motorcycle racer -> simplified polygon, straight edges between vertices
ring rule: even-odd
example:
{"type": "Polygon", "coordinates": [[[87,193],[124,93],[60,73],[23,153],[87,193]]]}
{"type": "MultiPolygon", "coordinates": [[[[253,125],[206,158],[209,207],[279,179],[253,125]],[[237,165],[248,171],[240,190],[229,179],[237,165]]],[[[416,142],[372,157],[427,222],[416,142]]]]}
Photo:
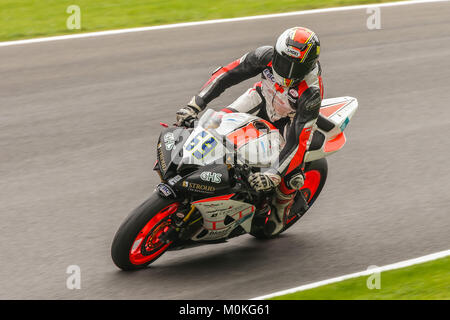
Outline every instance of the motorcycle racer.
{"type": "Polygon", "coordinates": [[[275,214],[270,214],[266,227],[266,235],[275,235],[282,230],[284,218],[289,212],[294,200],[295,192],[303,186],[304,181],[303,166],[304,156],[315,124],[319,116],[319,111],[323,94],[323,84],[321,74],[321,67],[318,60],[320,52],[320,43],[317,35],[312,31],[303,27],[295,27],[286,30],[279,36],[274,47],[270,46],[260,47],[248,53],[224,67],[218,68],[204,85],[198,94],[194,96],[188,104],[177,112],[177,125],[181,126],[186,122],[197,118],[198,113],[205,109],[208,103],[215,99],[228,88],[241,82],[261,74],[261,80],[222,111],[227,112],[240,112],[252,114],[270,122],[283,134],[286,143],[280,152],[277,164],[268,170],[251,174],[249,178],[250,185],[257,191],[268,191],[275,189],[275,196],[272,204],[275,214]]]}

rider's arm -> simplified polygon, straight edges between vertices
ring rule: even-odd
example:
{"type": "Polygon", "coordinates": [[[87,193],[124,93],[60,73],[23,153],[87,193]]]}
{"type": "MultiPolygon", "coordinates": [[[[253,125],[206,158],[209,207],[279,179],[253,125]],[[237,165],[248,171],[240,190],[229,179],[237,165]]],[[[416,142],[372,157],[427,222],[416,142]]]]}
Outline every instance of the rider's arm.
{"type": "Polygon", "coordinates": [[[321,94],[321,89],[317,86],[313,85],[304,90],[298,100],[296,113],[288,129],[286,137],[286,143],[280,153],[278,166],[275,168],[281,176],[285,176],[298,167],[300,167],[303,162],[307,146],[307,143],[312,133],[312,129],[318,117],[322,99],[321,94]]]}
{"type": "Polygon", "coordinates": [[[197,95],[193,97],[189,105],[194,107],[199,111],[203,110],[209,102],[216,98],[228,88],[241,82],[251,78],[261,73],[270,62],[273,54],[273,47],[267,46],[263,46],[246,54],[239,59],[232,62],[226,66],[217,69],[212,75],[210,79],[206,82],[197,95]]]}

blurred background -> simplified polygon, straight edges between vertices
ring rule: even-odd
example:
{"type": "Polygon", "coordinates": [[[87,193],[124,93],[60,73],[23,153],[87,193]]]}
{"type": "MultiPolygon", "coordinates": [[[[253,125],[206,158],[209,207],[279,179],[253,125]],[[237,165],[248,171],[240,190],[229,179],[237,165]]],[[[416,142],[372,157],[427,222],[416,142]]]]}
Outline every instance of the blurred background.
{"type": "Polygon", "coordinates": [[[65,34],[157,25],[173,23],[237,17],[270,13],[279,13],[300,10],[358,4],[388,2],[381,0],[318,0],[314,1],[302,0],[280,0],[276,1],[264,0],[260,1],[240,0],[168,0],[164,1],[150,0],[101,0],[97,1],[81,0],[1,0],[0,5],[0,41],[4,41],[65,34]],[[81,13],[81,29],[68,30],[66,24],[68,17],[67,8],[74,5],[79,6],[81,13]]]}

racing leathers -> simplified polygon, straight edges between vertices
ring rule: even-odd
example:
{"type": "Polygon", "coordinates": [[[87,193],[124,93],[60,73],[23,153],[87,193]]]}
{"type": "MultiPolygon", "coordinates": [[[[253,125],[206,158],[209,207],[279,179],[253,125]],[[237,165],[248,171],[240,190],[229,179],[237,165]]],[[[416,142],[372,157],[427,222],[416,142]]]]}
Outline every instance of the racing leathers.
{"type": "MultiPolygon", "coordinates": [[[[275,234],[282,229],[284,220],[292,204],[295,191],[302,187],[304,179],[302,168],[305,153],[312,134],[313,127],[319,115],[319,111],[323,94],[323,85],[321,75],[321,67],[319,62],[303,79],[288,87],[283,87],[276,82],[272,70],[272,60],[274,48],[270,46],[263,46],[216,70],[197,95],[194,96],[188,105],[188,109],[179,112],[197,113],[205,109],[208,103],[223,93],[226,89],[243,81],[261,74],[261,81],[256,83],[230,105],[221,111],[228,112],[240,112],[255,115],[272,123],[282,134],[286,142],[279,155],[279,161],[264,175],[255,176],[249,179],[250,184],[257,186],[261,189],[277,187],[276,192],[277,196],[273,204],[276,208],[278,221],[274,221],[276,225],[270,233],[275,234]]],[[[271,214],[271,220],[276,215],[271,214]]]]}

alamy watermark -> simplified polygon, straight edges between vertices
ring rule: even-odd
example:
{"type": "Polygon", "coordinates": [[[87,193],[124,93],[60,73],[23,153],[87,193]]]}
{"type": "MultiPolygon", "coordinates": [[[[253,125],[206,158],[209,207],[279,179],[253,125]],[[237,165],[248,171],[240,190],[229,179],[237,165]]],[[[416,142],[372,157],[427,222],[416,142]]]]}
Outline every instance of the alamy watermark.
{"type": "Polygon", "coordinates": [[[72,290],[77,289],[81,289],[81,268],[77,265],[69,265],[66,270],[66,273],[70,275],[68,277],[66,280],[66,285],[67,289],[72,290]]]}
{"type": "Polygon", "coordinates": [[[210,163],[235,165],[242,164],[261,167],[262,172],[278,165],[279,159],[279,152],[284,144],[284,140],[277,130],[272,130],[264,122],[250,119],[242,119],[243,122],[249,121],[250,125],[241,129],[241,122],[232,115],[208,110],[196,124],[196,128],[193,133],[183,128],[179,128],[162,133],[160,142],[157,147],[160,165],[165,167],[168,160],[177,165],[182,162],[188,164],[206,165],[210,163]],[[167,160],[164,155],[170,151],[170,156],[167,160]],[[254,127],[256,122],[258,128],[254,127]]]}
{"type": "Polygon", "coordinates": [[[81,10],[79,6],[77,5],[71,5],[67,7],[66,12],[66,13],[71,15],[66,19],[66,25],[67,29],[72,30],[80,30],[81,28],[81,10]]]}
{"type": "MultiPolygon", "coordinates": [[[[380,271],[372,273],[366,280],[366,285],[369,290],[377,289],[381,289],[381,273],[380,271]]],[[[375,269],[379,268],[379,267],[375,265],[372,265],[368,267],[367,270],[375,269]]]]}
{"type": "Polygon", "coordinates": [[[381,11],[379,7],[370,7],[368,8],[367,8],[366,12],[369,16],[366,21],[366,25],[369,30],[377,30],[381,29],[381,11]]]}
{"type": "MultiPolygon", "coordinates": [[[[71,15],[66,19],[66,25],[67,29],[72,30],[81,30],[81,8],[77,5],[71,5],[66,8],[66,13],[71,15]]],[[[380,7],[370,7],[366,9],[366,12],[369,16],[366,21],[366,25],[369,30],[377,30],[381,29],[381,12],[380,7]]]]}

